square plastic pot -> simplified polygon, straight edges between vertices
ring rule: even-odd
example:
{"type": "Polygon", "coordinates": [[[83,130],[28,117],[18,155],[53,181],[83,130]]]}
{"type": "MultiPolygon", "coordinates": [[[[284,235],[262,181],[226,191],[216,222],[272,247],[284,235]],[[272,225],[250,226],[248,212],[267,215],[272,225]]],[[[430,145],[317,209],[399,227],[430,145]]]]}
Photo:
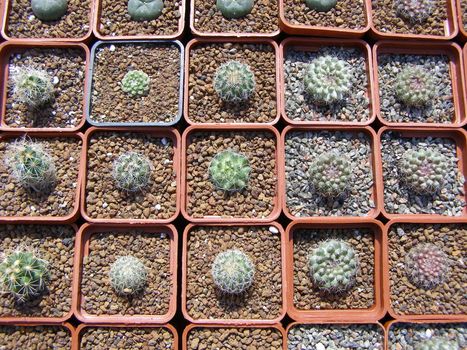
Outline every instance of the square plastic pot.
{"type": "Polygon", "coordinates": [[[456,9],[458,22],[459,30],[459,37],[463,42],[467,41],[467,31],[464,25],[467,25],[467,23],[464,24],[463,21],[463,12],[461,6],[461,1],[465,1],[463,0],[453,0],[456,4],[456,9]]]}

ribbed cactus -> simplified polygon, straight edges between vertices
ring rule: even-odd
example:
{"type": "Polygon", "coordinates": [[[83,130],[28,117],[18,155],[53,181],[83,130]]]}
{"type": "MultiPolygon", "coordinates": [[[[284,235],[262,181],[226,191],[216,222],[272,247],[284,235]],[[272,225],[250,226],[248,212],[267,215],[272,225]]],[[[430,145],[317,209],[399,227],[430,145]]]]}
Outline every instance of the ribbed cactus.
{"type": "Polygon", "coordinates": [[[164,8],[164,4],[162,0],[129,0],[127,8],[130,16],[132,20],[139,21],[149,21],[155,19],[160,16],[164,8]]]}
{"type": "Polygon", "coordinates": [[[455,341],[451,341],[447,339],[440,337],[436,337],[434,338],[430,338],[432,339],[422,341],[415,346],[415,350],[460,350],[459,344],[455,341]]]}
{"type": "Polygon", "coordinates": [[[126,296],[135,294],[141,291],[145,286],[147,282],[147,272],[145,266],[138,258],[131,256],[121,256],[112,264],[109,275],[111,284],[117,294],[126,296]]]}
{"type": "Polygon", "coordinates": [[[216,188],[227,191],[236,191],[241,190],[247,186],[249,181],[251,170],[248,158],[243,155],[230,150],[219,152],[212,160],[209,167],[210,179],[216,188]]]}
{"type": "Polygon", "coordinates": [[[311,164],[308,171],[310,181],[317,193],[326,197],[335,197],[347,191],[350,185],[352,178],[352,166],[348,159],[336,152],[329,152],[321,155],[315,160],[311,164]]]}
{"type": "Polygon", "coordinates": [[[60,19],[66,13],[68,4],[68,0],[31,0],[31,7],[35,16],[43,21],[51,21],[60,19]]]}
{"type": "Polygon", "coordinates": [[[36,69],[29,67],[18,67],[12,70],[13,92],[15,99],[31,108],[38,108],[51,101],[54,95],[54,89],[51,78],[47,72],[43,70],[36,69]]]}
{"type": "Polygon", "coordinates": [[[410,66],[405,68],[397,75],[395,83],[395,93],[397,98],[405,105],[411,107],[424,107],[435,97],[436,91],[436,87],[432,75],[432,73],[419,66],[410,66]]]}
{"type": "Polygon", "coordinates": [[[150,79],[148,75],[144,72],[139,70],[132,70],[127,73],[122,80],[121,84],[122,86],[122,90],[127,93],[134,97],[137,97],[145,95],[149,92],[150,88],[150,79]]]}
{"type": "Polygon", "coordinates": [[[241,251],[237,249],[232,249],[219,253],[215,259],[211,271],[213,280],[216,286],[223,292],[229,294],[239,294],[247,290],[253,283],[255,272],[255,266],[249,257],[241,251]]]}
{"type": "Polygon", "coordinates": [[[135,152],[129,152],[121,155],[114,161],[112,175],[118,187],[126,191],[133,192],[139,191],[148,185],[151,175],[151,162],[144,156],[135,152]]]}
{"type": "Polygon", "coordinates": [[[234,103],[242,102],[248,100],[254,92],[256,84],[254,74],[248,65],[237,61],[228,61],[220,66],[217,70],[215,74],[213,87],[216,92],[223,101],[234,103]]]}
{"type": "Polygon", "coordinates": [[[398,16],[412,24],[422,23],[426,21],[430,17],[434,10],[435,6],[435,0],[394,0],[394,5],[396,12],[398,16]]]}
{"type": "Polygon", "coordinates": [[[329,11],[336,6],[337,2],[337,0],[305,0],[306,5],[312,10],[314,10],[318,12],[327,12],[329,11]]]}

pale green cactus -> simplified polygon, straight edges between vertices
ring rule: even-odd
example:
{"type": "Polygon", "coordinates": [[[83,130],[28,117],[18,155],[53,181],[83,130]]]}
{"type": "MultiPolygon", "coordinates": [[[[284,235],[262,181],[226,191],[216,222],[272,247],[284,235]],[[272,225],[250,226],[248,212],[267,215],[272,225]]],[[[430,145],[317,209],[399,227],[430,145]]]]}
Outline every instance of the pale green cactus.
{"type": "Polygon", "coordinates": [[[254,5],[254,0],[217,0],[216,4],[217,8],[221,11],[222,15],[227,18],[230,19],[240,18],[245,16],[251,12],[254,5]]]}
{"type": "Polygon", "coordinates": [[[65,15],[67,10],[68,4],[68,0],[31,0],[31,7],[33,12],[36,17],[43,21],[51,21],[58,20],[65,15]]]}
{"type": "Polygon", "coordinates": [[[255,272],[255,266],[249,257],[241,251],[236,249],[232,249],[219,253],[215,259],[211,271],[213,280],[216,286],[223,292],[229,294],[240,294],[247,290],[253,283],[255,272]]]}
{"type": "Polygon", "coordinates": [[[127,8],[129,14],[132,20],[139,21],[148,21],[153,20],[159,17],[162,13],[164,6],[163,0],[129,0],[127,8]]]}
{"type": "Polygon", "coordinates": [[[117,294],[126,296],[135,294],[141,291],[145,286],[147,282],[147,272],[145,266],[138,258],[131,256],[121,256],[112,264],[109,275],[110,277],[111,285],[117,294]]]}

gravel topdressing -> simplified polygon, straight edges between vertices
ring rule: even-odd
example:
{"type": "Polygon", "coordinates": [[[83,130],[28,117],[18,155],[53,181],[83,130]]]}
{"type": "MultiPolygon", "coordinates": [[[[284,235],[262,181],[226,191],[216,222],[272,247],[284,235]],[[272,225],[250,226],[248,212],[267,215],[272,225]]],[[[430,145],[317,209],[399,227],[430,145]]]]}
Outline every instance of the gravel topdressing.
{"type": "Polygon", "coordinates": [[[21,349],[34,350],[44,350],[48,349],[59,350],[67,350],[71,349],[72,339],[70,330],[64,327],[58,326],[30,326],[26,327],[16,326],[8,326],[0,326],[0,346],[2,350],[17,350],[21,349]]]}

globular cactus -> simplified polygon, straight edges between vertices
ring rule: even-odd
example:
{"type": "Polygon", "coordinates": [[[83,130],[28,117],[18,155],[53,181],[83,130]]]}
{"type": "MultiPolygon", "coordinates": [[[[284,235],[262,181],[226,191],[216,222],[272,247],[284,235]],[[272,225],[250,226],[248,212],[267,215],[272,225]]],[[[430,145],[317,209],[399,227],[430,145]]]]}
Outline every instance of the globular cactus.
{"type": "Polygon", "coordinates": [[[394,5],[397,16],[398,16],[412,24],[419,24],[424,22],[430,17],[434,10],[435,6],[435,0],[394,0],[394,5]]]}
{"type": "Polygon", "coordinates": [[[112,287],[117,294],[120,295],[127,296],[136,294],[144,288],[147,282],[147,272],[145,266],[138,258],[131,256],[120,256],[111,266],[109,275],[112,287]]]}
{"type": "Polygon", "coordinates": [[[251,170],[248,158],[243,155],[230,150],[226,150],[219,153],[213,158],[209,166],[209,174],[212,182],[216,188],[226,191],[236,191],[241,190],[247,186],[249,181],[251,170]]]}
{"type": "Polygon", "coordinates": [[[12,70],[13,92],[15,99],[31,108],[38,108],[51,101],[54,95],[54,89],[51,78],[47,72],[43,70],[36,69],[29,67],[18,67],[12,70]]]}
{"type": "Polygon", "coordinates": [[[348,159],[336,152],[329,152],[321,155],[315,160],[311,164],[308,171],[309,177],[315,191],[319,194],[325,197],[335,197],[340,195],[347,191],[352,180],[352,166],[348,159]]]}
{"type": "Polygon", "coordinates": [[[254,5],[254,0],[217,0],[216,5],[221,12],[223,16],[229,19],[240,18],[245,16],[250,13],[254,5]]]}
{"type": "Polygon", "coordinates": [[[394,88],[395,88],[395,94],[399,101],[400,101],[407,106],[412,107],[418,107],[418,108],[426,106],[435,97],[436,91],[436,86],[431,73],[427,71],[422,67],[418,66],[410,66],[405,68],[397,75],[394,88]]]}
{"type": "Polygon", "coordinates": [[[252,284],[254,280],[255,270],[255,266],[249,257],[241,251],[236,249],[231,249],[226,251],[219,253],[215,259],[211,271],[213,280],[216,286],[223,292],[229,294],[240,294],[247,290],[252,284]]]}
{"type": "Polygon", "coordinates": [[[314,10],[318,12],[327,12],[329,11],[336,6],[337,2],[337,0],[305,0],[306,5],[312,10],[314,10]]]}
{"type": "Polygon", "coordinates": [[[116,183],[119,188],[129,192],[135,192],[141,190],[148,185],[151,175],[151,163],[146,157],[135,152],[129,152],[121,155],[114,161],[112,175],[116,183]]]}
{"type": "Polygon", "coordinates": [[[445,156],[437,151],[429,149],[423,149],[419,150],[407,150],[402,156],[399,164],[401,179],[413,192],[420,194],[433,194],[439,192],[445,184],[445,177],[448,170],[448,162],[445,156]]]}
{"type": "Polygon", "coordinates": [[[434,244],[426,243],[421,243],[412,248],[405,257],[405,270],[410,281],[413,284],[419,288],[426,289],[431,289],[443,283],[445,280],[450,270],[451,263],[446,253],[434,244]]]}
{"type": "Polygon", "coordinates": [[[144,72],[139,70],[130,70],[123,78],[121,83],[123,91],[129,94],[133,97],[137,97],[145,95],[149,92],[150,88],[150,79],[148,75],[144,72]]]}
{"type": "Polygon", "coordinates": [[[460,348],[456,341],[451,341],[441,337],[437,337],[427,340],[423,341],[419,343],[415,346],[415,350],[460,350],[460,348]]]}
{"type": "Polygon", "coordinates": [[[321,243],[311,253],[308,258],[308,265],[311,278],[314,284],[320,289],[327,292],[337,292],[346,290],[354,284],[359,265],[359,261],[356,253],[352,246],[341,240],[332,239],[321,243]]]}
{"type": "Polygon", "coordinates": [[[331,105],[337,103],[343,102],[350,92],[352,85],[352,67],[345,61],[329,55],[325,55],[317,58],[307,65],[304,77],[304,88],[314,102],[319,105],[331,105]]]}
{"type": "Polygon", "coordinates": [[[3,291],[8,292],[15,296],[18,301],[26,301],[40,294],[45,288],[47,284],[49,276],[48,267],[48,262],[37,257],[32,252],[26,251],[18,250],[9,255],[6,255],[3,261],[0,265],[0,279],[3,291]]]}
{"type": "Polygon", "coordinates": [[[31,0],[31,5],[34,15],[38,18],[43,21],[51,21],[60,19],[66,13],[68,4],[68,0],[31,0]]]}
{"type": "Polygon", "coordinates": [[[228,61],[220,66],[217,70],[215,74],[213,87],[216,92],[223,101],[234,103],[242,102],[248,100],[254,92],[256,84],[254,74],[248,65],[237,61],[228,61]]]}
{"type": "Polygon", "coordinates": [[[164,8],[164,4],[162,0],[129,0],[127,8],[130,16],[132,20],[139,21],[149,21],[155,19],[160,16],[164,8]]]}

